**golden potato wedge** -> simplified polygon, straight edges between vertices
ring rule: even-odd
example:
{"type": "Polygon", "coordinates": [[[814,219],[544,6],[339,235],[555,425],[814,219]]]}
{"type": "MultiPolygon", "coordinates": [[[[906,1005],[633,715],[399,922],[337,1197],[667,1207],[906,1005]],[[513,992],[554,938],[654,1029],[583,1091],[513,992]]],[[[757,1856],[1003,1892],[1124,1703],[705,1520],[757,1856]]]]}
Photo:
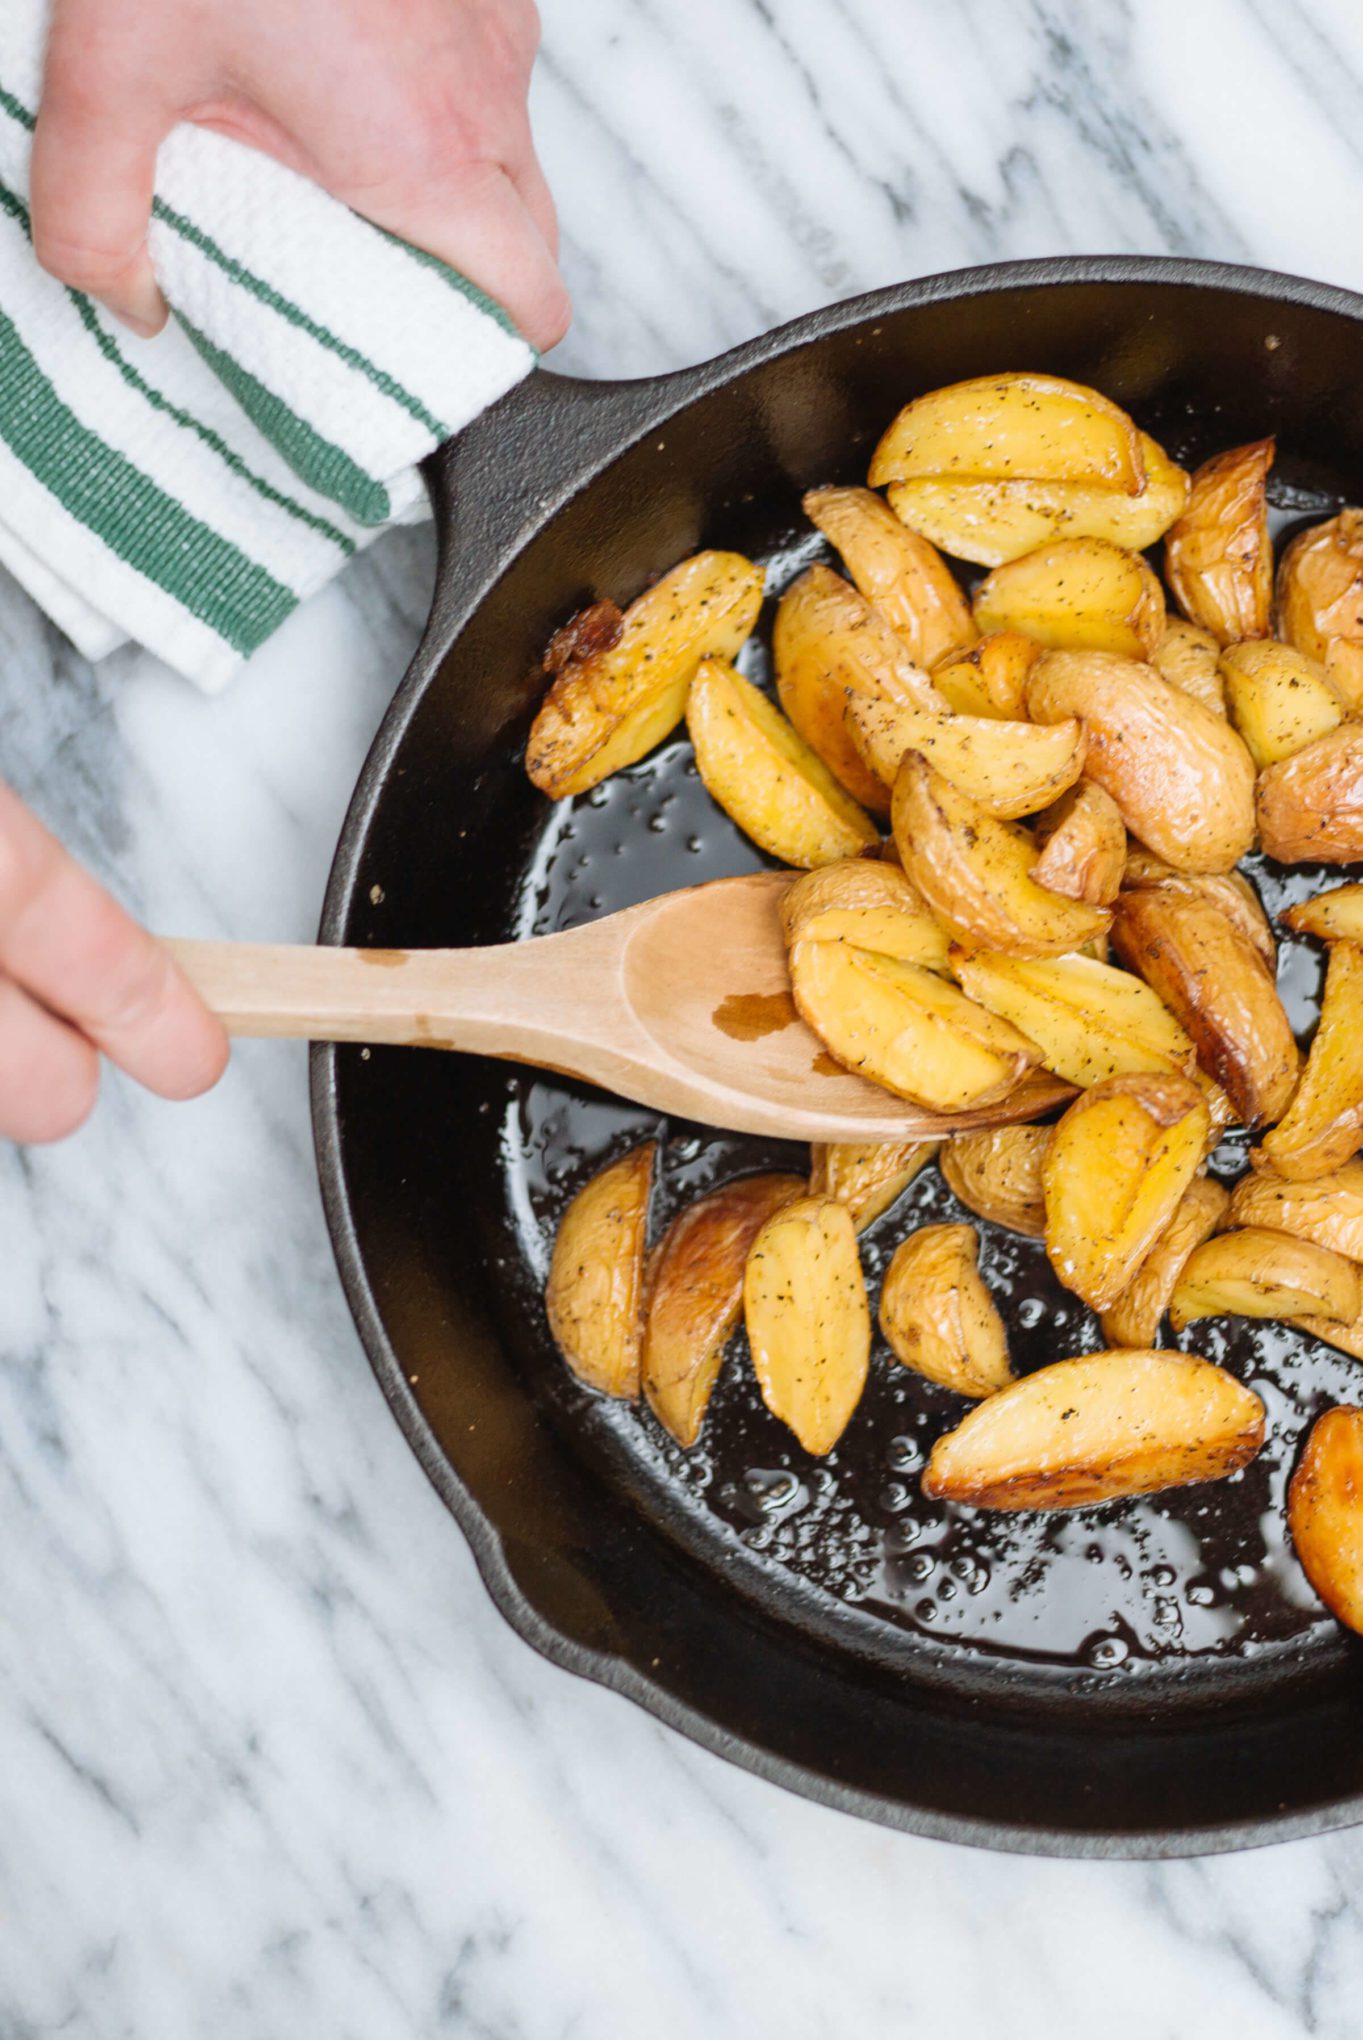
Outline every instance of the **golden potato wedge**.
{"type": "Polygon", "coordinates": [[[1321,665],[1275,639],[1241,641],[1226,648],[1219,657],[1229,719],[1244,741],[1257,768],[1262,770],[1296,753],[1343,722],[1345,713],[1321,665]]]}
{"type": "Polygon", "coordinates": [[[921,1227],[898,1245],[884,1277],[878,1321],[891,1350],[903,1366],[961,1395],[982,1399],[1005,1387],[1013,1378],[1003,1323],[977,1267],[978,1241],[974,1228],[964,1223],[921,1227]]]}
{"type": "Polygon", "coordinates": [[[1348,507],[1332,518],[1301,533],[1285,548],[1279,564],[1276,589],[1279,634],[1305,655],[1322,663],[1351,716],[1363,714],[1363,511],[1348,507]]]}
{"type": "Polygon", "coordinates": [[[744,1315],[754,1370],[764,1402],[812,1455],[825,1456],[837,1444],[860,1398],[868,1374],[871,1322],[852,1218],[844,1205],[831,1198],[805,1197],[783,1207],[765,1222],[749,1253],[744,1278],[744,1315]]]}
{"type": "Polygon", "coordinates": [[[1294,1548],[1308,1580],[1332,1614],[1348,1628],[1363,1633],[1363,1409],[1340,1405],[1324,1412],[1314,1424],[1288,1488],[1287,1520],[1294,1548]]]}
{"type": "Polygon", "coordinates": [[[1257,822],[1263,849],[1280,862],[1350,863],[1363,859],[1363,723],[1348,722],[1261,773],[1256,794],[1257,822]]]}
{"type": "Polygon", "coordinates": [[[1274,456],[1274,440],[1268,438],[1229,450],[1205,463],[1193,474],[1188,504],[1165,538],[1165,569],[1169,585],[1186,619],[1213,633],[1223,646],[1242,639],[1265,637],[1270,634],[1273,590],[1273,557],[1268,523],[1266,481],[1274,456]]]}
{"type": "Polygon", "coordinates": [[[732,658],[751,633],[762,603],[764,570],[736,553],[709,551],[685,560],[634,601],[624,614],[618,640],[592,656],[570,660],[553,683],[532,724],[526,752],[526,774],[538,789],[555,799],[581,793],[639,759],[666,737],[683,717],[691,682],[704,655],[732,658]]]}
{"type": "Polygon", "coordinates": [[[1294,933],[1312,936],[1323,941],[1346,940],[1363,943],[1363,884],[1349,883],[1329,890],[1284,911],[1279,917],[1294,933]]]}
{"type": "Polygon", "coordinates": [[[1192,874],[1176,871],[1153,853],[1134,843],[1129,849],[1123,881],[1124,890],[1166,889],[1213,904],[1233,922],[1259,955],[1271,974],[1277,975],[1277,945],[1273,931],[1254,886],[1242,872],[1192,874]]]}
{"type": "Polygon", "coordinates": [[[965,651],[952,654],[932,668],[931,683],[952,710],[968,715],[992,717],[1010,721],[1025,720],[1023,710],[1026,676],[1043,649],[1021,632],[1008,630],[989,633],[965,651]]]}
{"type": "Polygon", "coordinates": [[[1363,946],[1340,940],[1331,945],[1319,1021],[1298,1085],[1285,1116],[1264,1137],[1260,1151],[1262,1162],[1293,1181],[1305,1181],[1343,1166],[1363,1145],[1363,946]]]}
{"type": "Polygon", "coordinates": [[[1289,1325],[1354,1358],[1363,1360],[1363,1311],[1359,1316],[1348,1322],[1308,1314],[1287,1319],[1289,1325]]]}
{"type": "Polygon", "coordinates": [[[755,686],[722,660],[703,659],[688,694],[686,716],[699,774],[712,798],[761,849],[789,866],[816,867],[852,856],[881,839],[874,824],[776,708],[755,686]]]}
{"type": "Polygon", "coordinates": [[[1207,1104],[1194,1082],[1180,1075],[1139,1074],[1110,1077],[1081,1095],[1055,1126],[1043,1164],[1047,1255],[1060,1281],[1097,1311],[1106,1311],[1129,1286],[1139,1266],[1169,1222],[1202,1161],[1210,1124],[1207,1104]]]}
{"type": "Polygon", "coordinates": [[[858,754],[883,785],[892,788],[902,759],[910,750],[921,754],[931,766],[991,813],[1014,819],[1050,805],[1082,772],[1086,745],[1081,724],[1075,719],[1046,726],[959,714],[939,715],[862,696],[848,695],[845,712],[848,729],[858,754]]]}
{"type": "Polygon", "coordinates": [[[1110,1351],[1057,1362],[1031,1374],[982,1403],[934,1446],[922,1483],[925,1495],[977,1507],[1009,1510],[1067,1508],[1224,1477],[1250,1462],[1263,1442],[1266,1415],[1261,1400],[1226,1371],[1205,1360],[1175,1351],[1110,1351]]]}
{"type": "Polygon", "coordinates": [[[788,947],[798,939],[849,942],[863,948],[944,973],[948,968],[948,938],[929,913],[921,896],[899,867],[880,860],[863,857],[841,861],[806,873],[791,885],[780,902],[781,927],[788,947]]]}
{"type": "Polygon", "coordinates": [[[1044,1067],[1085,1089],[1116,1075],[1147,1073],[1190,1073],[1196,1055],[1189,1035],[1150,986],[1113,966],[1076,954],[1033,960],[952,950],[950,966],[967,995],[1011,1023],[1039,1049],[1044,1067]]]}
{"type": "Polygon", "coordinates": [[[681,1446],[688,1449],[696,1443],[728,1340],[740,1321],[747,1256],[764,1223],[779,1209],[805,1194],[806,1185],[800,1177],[773,1173],[745,1177],[717,1188],[683,1210],[670,1224],[647,1266],[647,1302],[641,1361],[642,1389],[655,1415],[681,1446]]]}
{"type": "Polygon", "coordinates": [[[968,380],[927,393],[901,409],[875,449],[868,478],[872,487],[923,476],[984,480],[1024,479],[1086,482],[1137,495],[1147,483],[1140,435],[1129,416],[1100,393],[1064,379],[1029,373],[1007,373],[968,380]]]}
{"type": "Polygon", "coordinates": [[[863,1232],[890,1208],[941,1146],[938,1140],[811,1145],[810,1195],[830,1197],[847,1206],[857,1232],[863,1232]]]}
{"type": "Polygon", "coordinates": [[[934,917],[965,947],[1025,956],[1060,954],[1106,933],[1108,913],[1049,893],[1031,877],[1036,845],[1026,831],[993,816],[930,766],[922,756],[910,751],[899,766],[892,806],[892,827],[905,872],[923,896],[934,917]]]}
{"type": "Polygon", "coordinates": [[[1058,801],[1039,815],[1034,836],[1041,852],[1032,873],[1036,881],[1051,891],[1098,908],[1110,905],[1120,891],[1126,865],[1127,839],[1125,824],[1114,800],[1094,781],[1081,777],[1058,801]]]}
{"type": "Polygon", "coordinates": [[[1192,1252],[1221,1227],[1231,1202],[1224,1187],[1212,1177],[1194,1177],[1170,1219],[1124,1291],[1101,1316],[1102,1331],[1111,1346],[1150,1350],[1183,1270],[1192,1252]]]}
{"type": "Polygon", "coordinates": [[[943,557],[931,543],[906,527],[880,496],[867,488],[828,487],[809,491],[803,498],[804,512],[840,554],[859,592],[887,618],[917,663],[927,669],[946,656],[973,644],[977,635],[966,596],[943,557]]]}
{"type": "Polygon", "coordinates": [[[1250,848],[1254,838],[1254,766],[1241,740],[1224,719],[1163,679],[1148,664],[1099,652],[1048,652],[1033,668],[1027,683],[1027,709],[1037,722],[1056,722],[1078,714],[1090,739],[1084,772],[1113,797],[1131,834],[1177,870],[1191,873],[1229,871],[1250,848]]]}
{"type": "Polygon", "coordinates": [[[1224,1232],[1206,1241],[1189,1256],[1170,1300],[1170,1322],[1176,1333],[1201,1317],[1231,1315],[1253,1318],[1286,1319],[1308,1314],[1346,1323],[1358,1317],[1363,1301],[1358,1269],[1348,1258],[1312,1242],[1260,1226],[1224,1232]]]}
{"type": "Polygon", "coordinates": [[[1006,1023],[972,1003],[957,987],[925,968],[842,943],[799,940],[789,952],[792,992],[798,1012],[836,1061],[913,1102],[937,1111],[965,1111],[1006,1097],[1038,1059],[1037,1051],[1006,1023]]]}
{"type": "Polygon", "coordinates": [[[1363,1163],[1353,1161],[1317,1177],[1294,1181],[1263,1168],[1250,1172],[1237,1181],[1231,1197],[1230,1222],[1237,1227],[1267,1227],[1304,1239],[1363,1263],[1363,1163]]]}
{"type": "Polygon", "coordinates": [[[1145,486],[1135,496],[1108,486],[1063,480],[970,481],[930,475],[890,484],[887,492],[892,509],[903,522],[952,556],[993,568],[1059,538],[1096,537],[1139,552],[1154,544],[1181,513],[1188,498],[1189,478],[1146,433],[1139,436],[1146,476],[1145,486]]]}
{"type": "Polygon", "coordinates": [[[650,1140],[637,1146],[595,1174],[566,1207],[555,1238],[545,1296],[549,1328],[568,1366],[585,1384],[610,1396],[632,1400],[639,1394],[643,1317],[646,1232],[656,1144],[650,1140]]]}
{"type": "Polygon", "coordinates": [[[1219,667],[1220,644],[1212,633],[1181,618],[1171,616],[1167,621],[1164,636],[1151,656],[1151,662],[1166,681],[1193,697],[1218,715],[1225,715],[1225,691],[1219,667]]]}
{"type": "Polygon", "coordinates": [[[958,1134],[943,1144],[939,1157],[940,1172],[956,1198],[978,1216],[1029,1237],[1044,1237],[1045,1223],[1042,1166],[1050,1135],[1049,1127],[1011,1126],[958,1134]]]}
{"type": "Polygon", "coordinates": [[[1201,1067],[1224,1089],[1242,1125],[1253,1127],[1278,1119],[1287,1108],[1298,1078],[1300,1059],[1294,1035],[1274,980],[1253,943],[1215,904],[1164,886],[1124,891],[1114,906],[1111,939],[1118,958],[1152,988],[1192,1038],[1201,1067]]]}
{"type": "Polygon", "coordinates": [[[1100,538],[1059,539],[994,570],[976,589],[972,610],[981,633],[1009,629],[1022,632],[1047,648],[1085,648],[1133,658],[1147,658],[1161,642],[1166,626],[1165,598],[1159,582],[1142,557],[1100,538]]]}

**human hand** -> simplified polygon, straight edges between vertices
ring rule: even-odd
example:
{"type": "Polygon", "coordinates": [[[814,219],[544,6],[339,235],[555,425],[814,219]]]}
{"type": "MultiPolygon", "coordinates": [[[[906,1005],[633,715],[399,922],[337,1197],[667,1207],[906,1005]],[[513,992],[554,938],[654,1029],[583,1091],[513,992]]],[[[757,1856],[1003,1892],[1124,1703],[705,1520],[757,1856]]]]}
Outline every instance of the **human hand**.
{"type": "Polygon", "coordinates": [[[31,161],[34,246],[40,263],[67,284],[95,296],[140,333],[155,333],[167,318],[145,247],[158,146],[176,122],[191,120],[249,143],[309,177],[363,216],[451,264],[502,305],[531,344],[543,350],[563,335],[570,308],[558,271],[555,210],[531,141],[526,99],[539,30],[534,0],[54,0],[44,86],[31,161]]]}
{"type": "Polygon", "coordinates": [[[159,1096],[179,1099],[197,1095],[218,1080],[228,1056],[227,1037],[163,948],[75,862],[9,789],[0,784],[0,1136],[24,1143],[56,1140],[75,1130],[89,1114],[98,1091],[100,1051],[159,1096]]]}

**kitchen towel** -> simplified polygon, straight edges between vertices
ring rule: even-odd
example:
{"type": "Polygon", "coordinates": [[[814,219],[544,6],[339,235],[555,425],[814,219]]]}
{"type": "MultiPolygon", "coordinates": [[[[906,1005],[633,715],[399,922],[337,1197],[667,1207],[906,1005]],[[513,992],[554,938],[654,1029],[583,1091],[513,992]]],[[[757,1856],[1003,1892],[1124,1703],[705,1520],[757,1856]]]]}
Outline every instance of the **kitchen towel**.
{"type": "Polygon", "coordinates": [[[149,252],[173,319],[155,340],[138,340],[93,301],[43,273],[31,250],[27,180],[47,20],[47,0],[0,0],[0,560],[86,656],[97,659],[131,638],[206,689],[215,689],[312,592],[388,524],[429,514],[418,461],[530,372],[536,356],[497,305],[447,266],[371,226],[309,181],[241,143],[185,124],[160,149],[149,252]]]}

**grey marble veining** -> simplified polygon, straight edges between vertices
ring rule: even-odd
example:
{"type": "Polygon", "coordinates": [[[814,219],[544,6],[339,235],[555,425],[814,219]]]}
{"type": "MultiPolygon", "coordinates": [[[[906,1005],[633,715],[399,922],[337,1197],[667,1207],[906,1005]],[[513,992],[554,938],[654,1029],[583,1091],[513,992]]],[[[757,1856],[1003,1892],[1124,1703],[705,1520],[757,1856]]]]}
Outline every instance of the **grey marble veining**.
{"type": "MultiPolygon", "coordinates": [[[[67,1147],[0,1158],[0,2035],[241,2040],[285,2033],[378,2040],[445,2032],[497,2040],[719,2040],[950,2029],[959,2035],[1354,2036],[1363,1999],[1363,1833],[1189,1865],[1123,1866],[1006,1860],[889,1835],[792,1799],[699,1753],[617,1699],[545,1666],[503,1624],[374,1388],[336,1286],[313,1177],[301,1051],[246,1045],[214,1097],[172,1110],[111,1079],[98,1118],[67,1147]]],[[[1007,256],[1099,249],[1203,252],[1363,285],[1363,14],[1341,0],[549,0],[535,109],[578,309],[561,365],[585,375],[641,374],[701,357],[821,302],[908,275],[1007,256]]],[[[226,695],[209,704],[133,653],[90,673],[7,584],[0,585],[0,760],[7,775],[98,870],[160,927],[241,936],[307,938],[350,785],[423,619],[432,561],[426,532],[395,533],[288,627],[226,695]]]]}

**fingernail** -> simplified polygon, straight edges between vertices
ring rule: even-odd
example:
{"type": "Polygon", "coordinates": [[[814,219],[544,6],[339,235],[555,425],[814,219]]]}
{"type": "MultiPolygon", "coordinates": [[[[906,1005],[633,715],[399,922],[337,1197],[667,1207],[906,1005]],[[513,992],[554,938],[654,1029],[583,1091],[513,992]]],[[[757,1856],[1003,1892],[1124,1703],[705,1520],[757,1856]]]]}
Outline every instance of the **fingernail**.
{"type": "Polygon", "coordinates": [[[168,307],[149,269],[145,280],[139,279],[121,289],[117,302],[106,301],[107,307],[126,328],[142,339],[154,337],[162,331],[168,319],[168,307]]]}

